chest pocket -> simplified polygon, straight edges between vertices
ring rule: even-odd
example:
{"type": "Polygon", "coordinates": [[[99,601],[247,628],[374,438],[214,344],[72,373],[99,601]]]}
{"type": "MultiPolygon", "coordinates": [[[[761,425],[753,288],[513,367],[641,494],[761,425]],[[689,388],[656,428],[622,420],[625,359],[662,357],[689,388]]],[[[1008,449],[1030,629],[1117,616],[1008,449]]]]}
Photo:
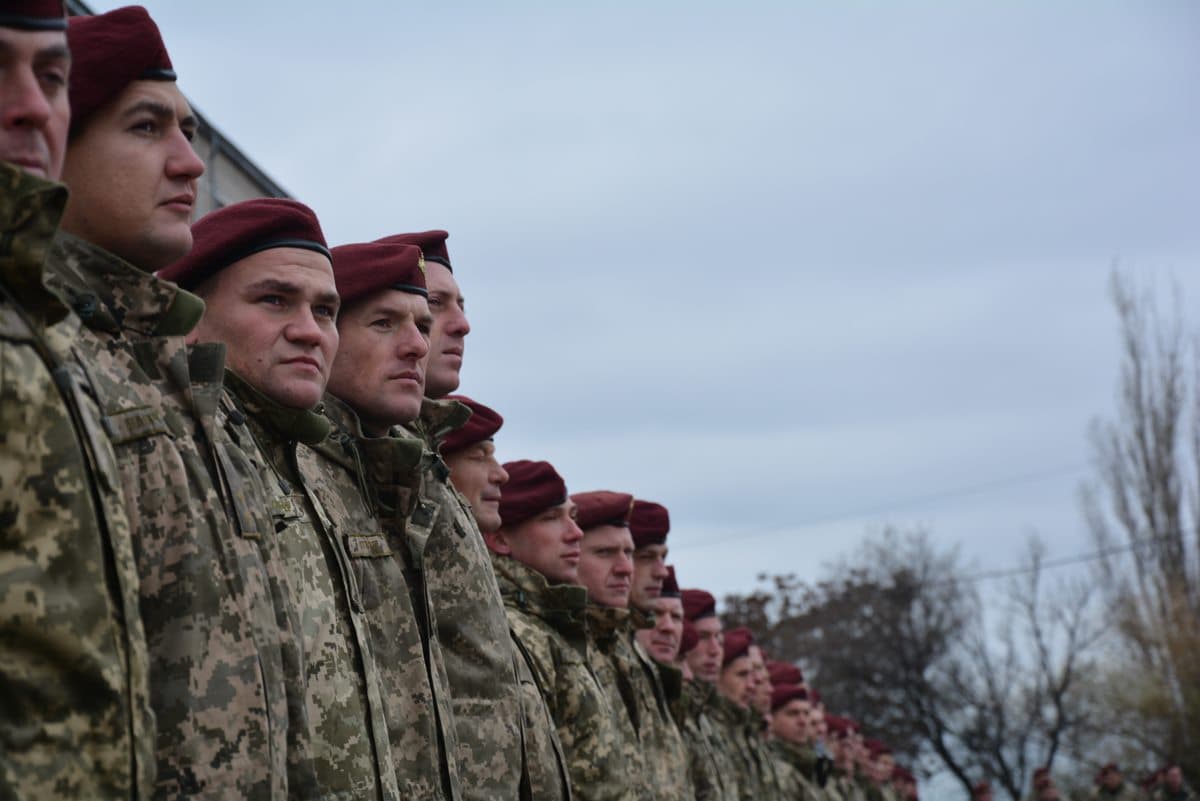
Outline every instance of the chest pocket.
{"type": "Polygon", "coordinates": [[[383,601],[384,593],[397,591],[397,579],[394,574],[398,574],[401,568],[394,558],[392,549],[386,537],[378,533],[368,534],[346,534],[343,539],[345,549],[352,567],[356,581],[360,603],[364,611],[370,611],[379,607],[383,601]]]}
{"type": "Polygon", "coordinates": [[[187,481],[177,471],[182,469],[172,453],[174,446],[172,442],[180,433],[173,431],[160,411],[151,407],[136,407],[101,417],[101,423],[113,447],[126,488],[137,487],[137,498],[127,498],[128,513],[134,532],[140,531],[143,520],[165,513],[179,503],[178,486],[187,481]]]}

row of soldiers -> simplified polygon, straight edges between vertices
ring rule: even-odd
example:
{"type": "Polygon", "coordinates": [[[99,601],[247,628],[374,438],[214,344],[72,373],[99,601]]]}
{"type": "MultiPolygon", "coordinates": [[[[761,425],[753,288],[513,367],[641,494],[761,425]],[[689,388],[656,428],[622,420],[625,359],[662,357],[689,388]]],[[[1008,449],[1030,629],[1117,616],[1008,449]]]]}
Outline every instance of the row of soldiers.
{"type": "MultiPolygon", "coordinates": [[[[0,691],[0,797],[7,799],[446,799],[796,799],[820,784],[812,701],[798,679],[768,691],[762,660],[745,631],[723,636],[711,596],[667,581],[667,509],[613,491],[568,495],[563,479],[545,462],[498,462],[495,453],[500,414],[455,395],[470,327],[443,231],[403,233],[330,249],[313,210],[292,200],[264,199],[230,205],[191,223],[202,163],[190,144],[197,127],[156,24],[140,6],[67,20],[61,0],[6,0],[0,7],[0,691]],[[769,744],[761,711],[777,711],[781,750],[769,744]]],[[[850,726],[840,723],[839,763],[852,775],[863,756],[850,726]]],[[[855,786],[825,783],[833,801],[857,798],[855,786]]]]}
{"type": "Polygon", "coordinates": [[[190,145],[197,127],[155,22],[140,6],[68,20],[61,0],[5,0],[0,6],[0,695],[0,799],[140,798],[496,801],[506,799],[817,799],[867,801],[915,798],[915,780],[848,720],[828,715],[794,666],[768,663],[745,629],[724,632],[710,593],[680,589],[666,561],[669,514],[658,504],[609,490],[571,494],[548,462],[497,459],[501,414],[456,392],[470,327],[443,231],[386,234],[376,241],[329,247],[313,210],[293,200],[265,199],[236,203],[191,223],[203,163],[190,145]]]}
{"type": "MultiPolygon", "coordinates": [[[[1067,795],[1082,801],[1196,801],[1196,795],[1184,781],[1181,766],[1177,763],[1170,763],[1150,775],[1138,785],[1127,781],[1116,763],[1109,762],[1102,765],[1096,773],[1092,786],[1067,795]]],[[[1063,801],[1063,795],[1049,767],[1042,766],[1033,771],[1032,787],[1027,801],[1063,801]]],[[[990,782],[984,779],[973,786],[971,795],[972,801],[993,801],[993,790],[990,782]]]]}

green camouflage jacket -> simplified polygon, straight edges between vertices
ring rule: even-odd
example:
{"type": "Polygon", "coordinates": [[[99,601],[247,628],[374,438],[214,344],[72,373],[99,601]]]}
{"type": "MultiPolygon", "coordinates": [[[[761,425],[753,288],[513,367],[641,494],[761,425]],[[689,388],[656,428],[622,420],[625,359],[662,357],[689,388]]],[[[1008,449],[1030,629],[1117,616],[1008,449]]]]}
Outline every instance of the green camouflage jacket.
{"type": "Polygon", "coordinates": [[[85,324],[70,351],[73,376],[97,406],[116,457],[139,577],[140,606],[150,658],[151,702],[157,720],[155,797],[282,799],[288,797],[288,705],[284,653],[290,633],[281,629],[275,596],[266,575],[261,529],[239,525],[253,510],[238,507],[254,501],[229,490],[237,455],[217,426],[216,415],[223,373],[224,347],[217,345],[186,346],[184,339],[204,311],[200,300],[88,243],[60,233],[47,265],[47,285],[70,303],[85,324]]]}
{"type": "Polygon", "coordinates": [[[370,630],[375,660],[383,687],[382,700],[399,792],[404,799],[442,799],[452,796],[445,741],[456,742],[443,728],[449,723],[448,707],[439,708],[435,700],[435,686],[444,697],[444,685],[428,669],[420,624],[400,554],[404,547],[403,533],[393,528],[386,532],[372,508],[372,499],[378,496],[367,489],[370,483],[389,487],[390,506],[400,504],[406,516],[417,497],[423,463],[431,456],[421,442],[387,437],[372,438],[364,435],[357,415],[341,400],[327,395],[324,411],[334,426],[332,434],[311,449],[301,449],[300,468],[305,485],[319,496],[345,548],[370,630]]]}
{"type": "Polygon", "coordinates": [[[632,801],[640,796],[626,761],[624,726],[628,726],[626,711],[614,707],[589,664],[586,614],[587,592],[577,585],[550,585],[542,574],[509,557],[493,556],[493,563],[512,633],[532,669],[533,677],[542,693],[556,728],[567,763],[571,794],[578,801],[632,801]]]}
{"type": "Polygon", "coordinates": [[[735,754],[729,750],[712,715],[719,697],[713,684],[692,679],[684,682],[679,700],[674,711],[688,749],[690,771],[697,801],[736,801],[740,798],[735,754]]]}
{"type": "Polygon", "coordinates": [[[650,800],[655,794],[639,735],[641,707],[637,677],[634,672],[635,658],[628,647],[628,639],[634,629],[629,610],[600,606],[590,602],[586,608],[587,630],[587,650],[590,668],[608,697],[609,704],[618,711],[620,745],[626,772],[639,798],[650,800]]]}
{"type": "MultiPolygon", "coordinates": [[[[521,790],[529,760],[524,751],[523,717],[512,642],[488,552],[468,504],[449,482],[449,471],[439,457],[431,461],[423,473],[418,504],[404,522],[406,566],[418,576],[430,628],[430,650],[443,666],[449,687],[457,746],[455,758],[464,801],[514,801],[522,797],[521,790]]],[[[434,454],[443,436],[466,423],[471,410],[456,401],[424,401],[420,421],[413,430],[395,429],[396,438],[422,440],[434,454]]]]}
{"type": "Polygon", "coordinates": [[[617,668],[627,676],[635,706],[634,722],[636,727],[641,757],[651,798],[663,801],[694,797],[687,746],[671,712],[671,703],[679,694],[681,678],[675,674],[671,697],[664,682],[662,670],[645,651],[636,639],[635,630],[652,625],[648,617],[636,609],[631,609],[628,626],[615,652],[617,668]]]}
{"type": "Polygon", "coordinates": [[[275,492],[270,508],[283,562],[301,615],[301,642],[311,754],[322,798],[349,801],[355,799],[398,801],[399,795],[383,711],[382,682],[375,663],[363,601],[344,542],[339,539],[333,518],[298,466],[316,458],[304,451],[324,440],[331,430],[330,422],[317,412],[286,408],[264,397],[234,373],[227,373],[225,403],[228,417],[245,425],[259,451],[254,460],[265,467],[261,483],[275,492]]]}
{"type": "Polygon", "coordinates": [[[774,773],[774,762],[764,756],[765,744],[759,734],[761,727],[761,718],[756,711],[743,708],[728,699],[718,695],[714,700],[712,717],[716,726],[718,736],[726,753],[732,755],[740,798],[744,801],[776,797],[778,793],[778,781],[774,773]]]}
{"type": "Polygon", "coordinates": [[[798,745],[778,738],[772,738],[768,744],[780,766],[779,774],[784,790],[784,798],[806,799],[804,801],[823,801],[824,791],[808,778],[814,775],[817,755],[811,747],[798,745]]]}
{"type": "Polygon", "coordinates": [[[43,284],[43,266],[66,201],[66,188],[37,179],[10,165],[0,164],[0,439],[0,688],[0,797],[8,799],[148,799],[154,783],[154,719],[150,708],[149,661],[138,605],[137,575],[115,454],[104,435],[98,408],[68,379],[57,385],[51,371],[63,364],[78,334],[79,321],[43,284]]]}

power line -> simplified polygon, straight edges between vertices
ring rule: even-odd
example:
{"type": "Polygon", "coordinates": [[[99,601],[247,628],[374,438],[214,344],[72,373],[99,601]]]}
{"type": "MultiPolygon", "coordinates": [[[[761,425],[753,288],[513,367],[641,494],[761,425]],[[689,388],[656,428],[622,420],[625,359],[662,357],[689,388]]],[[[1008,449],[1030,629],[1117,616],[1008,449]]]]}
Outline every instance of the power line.
{"type": "Polygon", "coordinates": [[[962,583],[975,583],[1002,578],[1015,577],[1032,573],[1038,570],[1050,570],[1089,562],[1133,551],[1143,546],[1187,532],[1168,532],[1162,534],[1149,536],[1133,540],[1123,545],[1106,547],[1094,551],[1042,561],[1038,565],[982,571],[955,579],[948,579],[945,584],[962,583]]]}
{"type": "Polygon", "coordinates": [[[879,504],[872,506],[810,518],[784,528],[763,529],[749,533],[715,537],[695,542],[684,542],[671,549],[680,551],[720,544],[733,540],[742,541],[793,532],[797,529],[809,528],[819,525],[887,513],[908,507],[982,494],[999,489],[1042,481],[1080,472],[1090,467],[1085,463],[1078,463],[1047,470],[1016,475],[977,484],[964,486],[879,504]]]}

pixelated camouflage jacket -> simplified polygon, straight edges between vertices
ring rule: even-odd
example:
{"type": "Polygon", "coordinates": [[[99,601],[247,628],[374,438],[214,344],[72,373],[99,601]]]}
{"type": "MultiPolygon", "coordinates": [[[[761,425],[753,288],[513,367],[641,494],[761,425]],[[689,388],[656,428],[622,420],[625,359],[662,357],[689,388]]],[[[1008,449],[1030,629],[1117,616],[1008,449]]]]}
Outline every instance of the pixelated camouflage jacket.
{"type": "Polygon", "coordinates": [[[328,512],[348,556],[371,635],[376,664],[383,686],[382,700],[397,783],[402,798],[433,799],[454,798],[445,748],[449,711],[438,707],[435,690],[445,696],[445,686],[428,667],[420,620],[399,553],[405,548],[402,532],[394,527],[386,531],[374,509],[379,498],[369,487],[389,487],[390,504],[398,504],[406,517],[417,498],[423,466],[431,456],[421,442],[387,437],[366,437],[356,414],[338,398],[326,396],[325,413],[334,426],[331,435],[311,449],[301,449],[300,468],[306,483],[318,496],[328,512]]]}
{"type": "Polygon", "coordinates": [[[684,680],[681,696],[676,706],[676,720],[682,731],[688,748],[692,780],[697,801],[737,801],[740,797],[737,779],[737,763],[735,755],[729,751],[712,716],[718,697],[714,684],[694,679],[684,680]]]}
{"type": "Polygon", "coordinates": [[[767,743],[777,761],[778,773],[784,797],[800,799],[807,801],[819,801],[824,796],[821,789],[807,777],[815,770],[816,754],[811,747],[796,744],[773,736],[767,743]]]}
{"type": "Polygon", "coordinates": [[[340,540],[332,517],[301,471],[300,464],[315,457],[303,452],[324,440],[331,430],[331,423],[317,411],[289,409],[267,398],[234,373],[227,372],[225,402],[243,418],[260,453],[254,460],[266,467],[261,483],[278,491],[270,508],[288,578],[301,615],[301,648],[312,759],[323,800],[379,799],[396,801],[399,796],[383,710],[383,685],[372,648],[361,593],[344,543],[340,540]]]}
{"type": "Polygon", "coordinates": [[[229,492],[227,478],[235,451],[216,426],[225,350],[221,345],[186,346],[184,338],[204,312],[199,299],[82,240],[60,233],[48,262],[47,284],[73,307],[85,324],[71,350],[73,376],[98,407],[117,460],[139,577],[140,606],[150,657],[151,699],[157,722],[155,798],[287,798],[287,699],[281,640],[274,599],[264,573],[259,532],[238,527],[237,498],[229,492]]]}
{"type": "MultiPolygon", "coordinates": [[[[455,757],[464,801],[514,801],[521,797],[523,767],[529,763],[524,750],[523,719],[514,653],[507,621],[488,552],[468,504],[449,482],[449,470],[438,456],[423,473],[418,506],[404,523],[407,564],[418,575],[431,625],[430,650],[439,652],[448,681],[457,746],[455,757]]],[[[471,410],[454,400],[424,401],[419,422],[412,430],[396,428],[396,437],[422,440],[435,455],[443,436],[466,423],[471,410]]]]}
{"type": "Polygon", "coordinates": [[[103,432],[99,410],[60,367],[78,333],[79,321],[43,284],[43,269],[67,195],[64,187],[34,177],[11,165],[0,164],[0,411],[0,688],[0,797],[12,799],[148,799],[154,783],[154,718],[150,708],[149,661],[138,605],[137,574],[115,455],[103,432]]]}
{"type": "Polygon", "coordinates": [[[663,680],[662,668],[648,655],[636,638],[636,630],[653,627],[653,618],[631,607],[628,623],[615,651],[617,669],[627,674],[635,709],[634,720],[643,764],[645,769],[652,798],[668,801],[694,797],[687,747],[672,714],[671,705],[680,691],[678,680],[672,685],[674,692],[669,696],[663,680]]]}
{"type": "Polygon", "coordinates": [[[509,557],[493,555],[493,563],[513,635],[525,655],[555,723],[567,764],[572,796],[578,801],[629,801],[640,797],[640,788],[633,784],[634,776],[628,771],[625,728],[628,724],[625,709],[615,707],[588,662],[587,591],[579,585],[550,585],[542,574],[509,557]]]}
{"type": "Polygon", "coordinates": [[[635,669],[636,659],[628,647],[628,640],[634,630],[630,610],[602,606],[589,602],[586,610],[589,663],[613,707],[623,712],[618,718],[620,722],[619,734],[626,770],[640,798],[650,800],[656,793],[646,761],[648,754],[643,751],[640,734],[642,709],[635,669]]]}
{"type": "Polygon", "coordinates": [[[761,734],[763,721],[761,715],[751,708],[743,708],[726,698],[718,696],[714,706],[714,719],[718,727],[718,732],[737,759],[737,779],[741,798],[745,801],[757,799],[778,797],[780,783],[775,771],[775,759],[769,752],[761,734]]]}

